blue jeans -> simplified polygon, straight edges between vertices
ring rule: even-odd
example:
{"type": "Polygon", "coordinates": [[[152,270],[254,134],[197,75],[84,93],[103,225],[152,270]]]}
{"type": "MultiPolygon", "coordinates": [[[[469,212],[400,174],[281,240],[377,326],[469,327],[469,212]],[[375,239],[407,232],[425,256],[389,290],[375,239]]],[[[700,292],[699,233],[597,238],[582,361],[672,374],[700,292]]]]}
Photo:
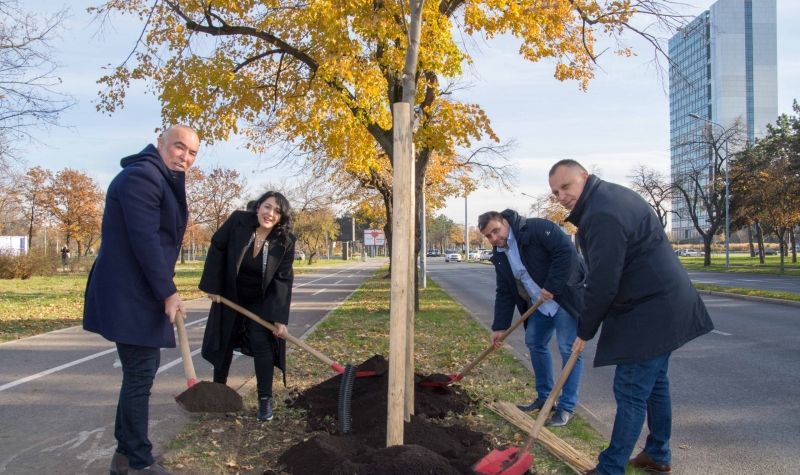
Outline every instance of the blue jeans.
{"type": "Polygon", "coordinates": [[[122,384],[120,390],[115,423],[115,437],[118,443],[117,452],[127,456],[131,468],[140,469],[151,465],[155,462],[152,453],[152,445],[148,437],[149,404],[150,392],[160,361],[160,349],[156,348],[117,343],[117,349],[123,372],[122,384]]]}
{"type": "Polygon", "coordinates": [[[617,365],[613,387],[617,406],[617,410],[609,447],[599,455],[598,471],[606,475],[624,475],[625,467],[632,453],[641,431],[646,416],[649,431],[644,450],[653,461],[663,464],[669,464],[671,459],[669,444],[671,433],[671,421],[672,415],[668,376],[668,363],[671,352],[642,362],[617,365]]]}
{"type": "MultiPolygon", "coordinates": [[[[571,355],[571,347],[576,337],[577,327],[577,320],[570,315],[566,310],[560,307],[554,316],[548,316],[536,310],[529,318],[526,329],[525,343],[529,350],[536,383],[537,399],[543,401],[549,396],[554,384],[553,366],[549,343],[555,331],[562,362],[562,369],[571,355]]],[[[583,359],[581,355],[577,360],[571,374],[565,383],[557,404],[557,409],[564,410],[573,413],[578,401],[579,387],[583,363],[583,359]]]]}

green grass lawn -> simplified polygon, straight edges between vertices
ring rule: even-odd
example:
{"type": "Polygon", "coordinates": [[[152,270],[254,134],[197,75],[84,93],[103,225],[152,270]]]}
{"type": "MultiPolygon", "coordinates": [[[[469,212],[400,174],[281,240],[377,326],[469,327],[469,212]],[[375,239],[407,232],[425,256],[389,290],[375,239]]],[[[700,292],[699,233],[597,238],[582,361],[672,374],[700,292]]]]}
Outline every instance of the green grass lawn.
{"type": "MultiPolygon", "coordinates": [[[[782,275],[800,276],[800,264],[791,262],[791,255],[786,257],[784,262],[785,270],[781,274],[779,264],[780,260],[780,256],[765,256],[765,264],[762,265],[757,257],[751,258],[748,253],[732,253],[730,256],[730,272],[758,273],[782,275]]],[[[704,261],[704,257],[681,257],[679,258],[683,264],[688,270],[705,271],[725,272],[725,257],[724,253],[713,253],[711,257],[711,265],[707,267],[703,266],[704,261]]]]}
{"type": "MultiPolygon", "coordinates": [[[[36,276],[24,280],[16,279],[6,280],[0,279],[0,342],[8,341],[81,324],[83,308],[83,298],[88,273],[84,272],[71,273],[68,272],[46,277],[36,276]]],[[[206,295],[197,288],[203,267],[203,261],[190,261],[176,266],[175,282],[181,297],[186,300],[202,297],[206,295]]],[[[357,262],[332,259],[319,261],[310,266],[305,262],[295,261],[294,267],[297,274],[307,273],[326,267],[353,264],[357,262]]]]}

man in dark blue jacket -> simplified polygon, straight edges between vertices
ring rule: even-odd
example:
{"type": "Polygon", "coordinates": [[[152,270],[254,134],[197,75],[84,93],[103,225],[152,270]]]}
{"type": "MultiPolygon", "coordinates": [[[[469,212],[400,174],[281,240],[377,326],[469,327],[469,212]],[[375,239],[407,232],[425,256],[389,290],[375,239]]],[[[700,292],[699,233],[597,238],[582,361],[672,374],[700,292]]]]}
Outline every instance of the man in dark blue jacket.
{"type": "MultiPolygon", "coordinates": [[[[496,270],[496,290],[493,342],[510,326],[515,307],[523,314],[538,298],[544,301],[525,323],[525,342],[529,350],[535,377],[537,396],[531,404],[518,407],[526,411],[541,409],[552,390],[554,380],[549,342],[555,332],[563,366],[570,357],[572,343],[576,336],[578,310],[582,301],[582,264],[567,234],[551,221],[537,218],[523,219],[515,211],[506,210],[501,213],[491,211],[480,215],[478,228],[494,247],[491,260],[496,270]]],[[[555,412],[547,422],[550,426],[564,426],[571,419],[577,404],[583,359],[579,358],[559,397],[555,412]]]]}
{"type": "Polygon", "coordinates": [[[672,412],[667,372],[670,353],[687,342],[713,329],[713,325],[702,301],[672,249],[659,219],[641,196],[627,188],[601,180],[573,160],[561,160],[550,169],[549,178],[551,190],[561,204],[571,211],[567,220],[578,227],[578,243],[587,265],[586,292],[573,351],[581,351],[602,325],[594,362],[595,366],[616,365],[613,389],[617,403],[617,411],[609,447],[600,454],[598,466],[588,474],[620,475],[624,473],[626,463],[651,472],[670,473],[670,444],[672,412]],[[646,416],[649,432],[644,450],[629,461],[646,416]]]}
{"type": "Polygon", "coordinates": [[[192,129],[179,125],[168,128],[159,138],[157,146],[149,145],[137,154],[121,159],[122,170],[112,181],[108,188],[102,224],[102,242],[87,283],[85,298],[83,327],[116,343],[123,374],[116,415],[115,434],[118,445],[111,464],[111,473],[169,473],[152,457],[152,445],[147,436],[150,391],[160,362],[160,347],[175,347],[173,324],[177,312],[184,310],[173,280],[174,269],[187,223],[188,213],[185,191],[185,172],[195,161],[199,145],[198,137],[192,129]]]}

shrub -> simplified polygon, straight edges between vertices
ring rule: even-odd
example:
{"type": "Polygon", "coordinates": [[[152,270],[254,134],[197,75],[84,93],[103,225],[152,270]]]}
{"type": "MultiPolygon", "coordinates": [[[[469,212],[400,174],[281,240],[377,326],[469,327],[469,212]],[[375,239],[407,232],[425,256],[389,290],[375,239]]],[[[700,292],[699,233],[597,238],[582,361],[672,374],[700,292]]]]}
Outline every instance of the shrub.
{"type": "Polygon", "coordinates": [[[43,276],[51,275],[55,273],[58,265],[58,260],[57,256],[46,256],[42,253],[36,252],[29,252],[28,254],[22,255],[14,255],[7,253],[0,253],[0,278],[7,279],[11,279],[15,278],[26,279],[34,275],[43,276]]]}

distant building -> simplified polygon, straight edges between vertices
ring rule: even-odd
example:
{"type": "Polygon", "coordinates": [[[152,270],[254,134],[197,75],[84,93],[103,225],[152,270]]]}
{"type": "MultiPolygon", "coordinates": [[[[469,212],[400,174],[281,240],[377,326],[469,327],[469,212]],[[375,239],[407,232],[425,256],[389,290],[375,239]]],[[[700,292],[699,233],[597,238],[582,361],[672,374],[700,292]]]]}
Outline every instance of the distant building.
{"type": "MultiPolygon", "coordinates": [[[[777,98],[777,49],[776,0],[719,0],[669,40],[669,54],[671,59],[669,88],[670,106],[670,129],[671,175],[673,182],[689,170],[707,167],[709,172],[705,179],[707,184],[711,178],[713,159],[711,151],[687,144],[694,137],[701,134],[706,123],[689,117],[691,113],[713,121],[727,128],[739,118],[746,127],[748,140],[752,142],[765,133],[767,124],[775,121],[778,115],[777,98]]],[[[679,216],[673,216],[671,228],[672,239],[677,241],[698,239],[698,235],[686,211],[687,206],[683,197],[675,197],[671,205],[679,216]]]]}

